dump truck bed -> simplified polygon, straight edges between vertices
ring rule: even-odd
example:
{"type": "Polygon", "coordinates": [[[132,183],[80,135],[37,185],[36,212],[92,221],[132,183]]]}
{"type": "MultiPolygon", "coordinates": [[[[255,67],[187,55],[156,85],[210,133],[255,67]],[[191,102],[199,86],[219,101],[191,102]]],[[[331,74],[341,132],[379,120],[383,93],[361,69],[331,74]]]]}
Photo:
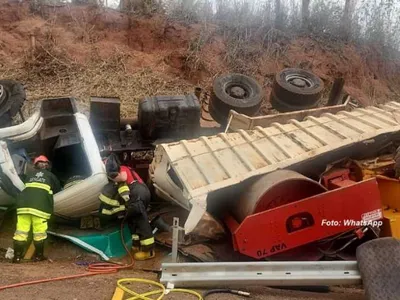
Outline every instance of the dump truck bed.
{"type": "MultiPolygon", "coordinates": [[[[326,113],[317,118],[310,116],[301,121],[291,120],[285,124],[275,123],[268,127],[264,128],[257,126],[252,130],[239,130],[233,133],[223,133],[213,136],[158,145],[155,152],[155,156],[152,166],[153,173],[152,177],[157,193],[164,198],[172,200],[191,211],[185,226],[186,233],[192,231],[207,208],[207,198],[210,193],[239,183],[254,176],[265,174],[278,169],[282,169],[356,143],[366,141],[373,144],[372,139],[382,134],[397,133],[400,129],[400,124],[397,116],[400,112],[400,104],[396,102],[391,102],[379,107],[371,107],[356,109],[351,112],[343,111],[334,114],[326,113]]],[[[219,201],[220,197],[214,197],[212,201],[219,201]]]]}
{"type": "Polygon", "coordinates": [[[302,121],[305,118],[309,116],[318,117],[325,113],[330,113],[335,114],[343,110],[349,111],[352,109],[352,105],[350,103],[350,97],[347,97],[345,103],[340,105],[329,106],[297,111],[275,114],[270,114],[262,116],[257,116],[253,117],[242,114],[230,109],[228,121],[229,120],[226,132],[236,131],[241,129],[246,130],[253,130],[256,126],[267,127],[276,122],[285,123],[293,119],[298,121],[302,121]]]}

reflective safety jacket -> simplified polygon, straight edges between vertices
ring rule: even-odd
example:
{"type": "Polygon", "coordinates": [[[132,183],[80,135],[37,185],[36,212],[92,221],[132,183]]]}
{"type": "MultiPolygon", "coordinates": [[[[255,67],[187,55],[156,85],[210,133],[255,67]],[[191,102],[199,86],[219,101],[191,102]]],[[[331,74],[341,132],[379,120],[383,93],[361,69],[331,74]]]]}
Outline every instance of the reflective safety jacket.
{"type": "Polygon", "coordinates": [[[54,202],[53,195],[61,190],[60,182],[54,174],[45,169],[36,169],[26,175],[25,188],[17,197],[17,214],[27,214],[34,215],[41,218],[49,219],[54,210],[54,202]]]}
{"type": "Polygon", "coordinates": [[[115,215],[118,216],[124,216],[126,209],[125,203],[130,200],[130,189],[126,183],[122,183],[118,184],[113,182],[109,182],[103,189],[98,199],[101,201],[100,209],[100,213],[104,215],[111,216],[115,215]]]}
{"type": "Polygon", "coordinates": [[[127,206],[129,206],[129,202],[135,201],[131,198],[131,194],[136,194],[133,192],[137,183],[144,185],[143,181],[140,177],[135,171],[130,168],[126,166],[120,166],[120,172],[126,172],[128,178],[123,182],[110,182],[103,188],[102,192],[99,197],[101,202],[100,209],[100,213],[104,215],[111,216],[115,216],[121,217],[126,214],[127,206]]]}

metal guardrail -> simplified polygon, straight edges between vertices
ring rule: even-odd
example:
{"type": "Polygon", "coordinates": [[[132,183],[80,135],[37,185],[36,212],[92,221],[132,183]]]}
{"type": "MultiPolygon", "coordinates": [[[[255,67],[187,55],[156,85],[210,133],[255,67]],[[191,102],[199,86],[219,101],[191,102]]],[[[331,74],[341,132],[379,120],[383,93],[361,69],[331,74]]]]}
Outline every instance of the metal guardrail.
{"type": "Polygon", "coordinates": [[[361,283],[361,278],[356,261],[344,261],[292,262],[239,262],[217,263],[162,263],[162,270],[161,283],[169,286],[197,288],[202,287],[224,287],[257,285],[272,286],[309,286],[332,285],[352,285],[361,283]]]}

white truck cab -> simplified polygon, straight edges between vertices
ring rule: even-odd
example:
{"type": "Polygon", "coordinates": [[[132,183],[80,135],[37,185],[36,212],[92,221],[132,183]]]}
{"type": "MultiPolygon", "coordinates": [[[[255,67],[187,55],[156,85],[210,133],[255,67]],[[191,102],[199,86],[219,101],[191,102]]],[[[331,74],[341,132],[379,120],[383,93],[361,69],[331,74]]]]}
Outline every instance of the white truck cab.
{"type": "Polygon", "coordinates": [[[25,187],[22,178],[27,169],[32,168],[31,162],[34,157],[41,154],[47,155],[52,164],[52,171],[59,179],[64,188],[58,193],[54,195],[54,214],[63,217],[79,217],[87,215],[98,209],[99,203],[98,197],[103,187],[108,181],[105,170],[96,141],[87,117],[83,114],[78,112],[74,98],[57,98],[41,100],[39,104],[39,109],[24,122],[17,125],[0,129],[0,188],[0,206],[12,206],[15,202],[15,195],[25,187]]]}

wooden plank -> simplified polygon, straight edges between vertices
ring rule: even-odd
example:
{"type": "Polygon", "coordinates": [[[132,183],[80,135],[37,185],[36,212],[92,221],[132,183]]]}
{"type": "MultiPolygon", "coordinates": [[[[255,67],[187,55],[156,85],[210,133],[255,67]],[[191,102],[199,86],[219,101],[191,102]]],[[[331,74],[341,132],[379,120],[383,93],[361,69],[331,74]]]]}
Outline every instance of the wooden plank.
{"type": "Polygon", "coordinates": [[[26,252],[24,256],[24,260],[28,260],[32,259],[33,256],[35,252],[35,247],[33,241],[32,241],[26,252]]]}
{"type": "Polygon", "coordinates": [[[117,286],[115,289],[114,293],[112,297],[112,300],[123,300],[124,296],[124,292],[121,288],[117,286]]]}

